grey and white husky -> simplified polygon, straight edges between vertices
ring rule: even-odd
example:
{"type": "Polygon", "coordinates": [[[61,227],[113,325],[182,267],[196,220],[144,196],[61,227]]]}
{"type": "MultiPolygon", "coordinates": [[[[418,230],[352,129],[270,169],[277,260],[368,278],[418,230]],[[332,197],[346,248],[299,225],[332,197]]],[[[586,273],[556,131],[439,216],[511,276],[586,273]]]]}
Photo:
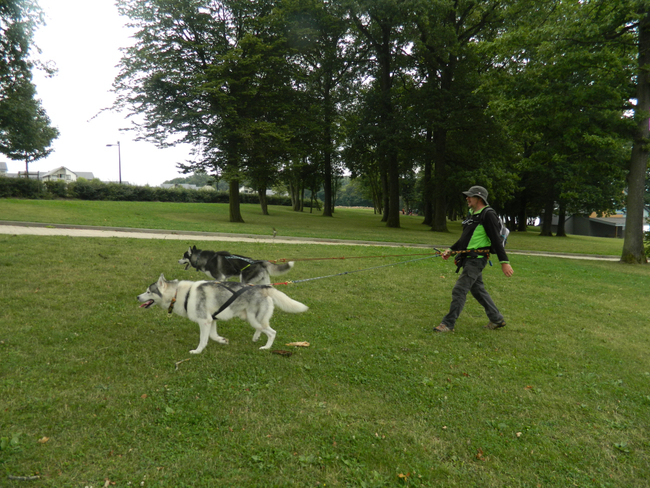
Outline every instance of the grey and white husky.
{"type": "Polygon", "coordinates": [[[198,347],[189,353],[199,354],[206,348],[209,338],[221,344],[227,344],[228,340],[218,334],[216,320],[228,320],[236,316],[248,321],[255,330],[253,341],[257,341],[262,333],[267,336],[267,343],[259,349],[268,349],[272,347],[277,332],[270,327],[270,321],[276,304],[281,310],[292,313],[305,312],[309,308],[269,285],[252,285],[235,282],[201,281],[169,281],[161,274],[159,280],[148,287],[147,291],[136,297],[142,303],[141,308],[148,308],[155,304],[161,307],[197,323],[200,328],[200,341],[198,347]],[[235,295],[234,302],[226,303],[235,295]]]}
{"type": "Polygon", "coordinates": [[[190,266],[204,273],[210,278],[220,281],[225,281],[231,277],[239,276],[241,283],[271,284],[270,276],[282,275],[293,268],[294,262],[277,264],[264,260],[256,260],[243,256],[232,254],[226,251],[217,251],[201,250],[193,246],[188,249],[177,263],[186,265],[186,269],[190,266]]]}

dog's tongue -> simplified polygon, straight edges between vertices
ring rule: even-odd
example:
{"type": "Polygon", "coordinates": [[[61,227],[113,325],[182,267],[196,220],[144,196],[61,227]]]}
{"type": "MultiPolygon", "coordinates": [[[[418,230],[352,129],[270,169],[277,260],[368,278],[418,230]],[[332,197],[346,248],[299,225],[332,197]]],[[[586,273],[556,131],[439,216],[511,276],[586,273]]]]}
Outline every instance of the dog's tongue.
{"type": "Polygon", "coordinates": [[[146,302],[142,304],[141,304],[139,308],[145,308],[149,306],[153,303],[153,300],[150,300],[146,302]]]}

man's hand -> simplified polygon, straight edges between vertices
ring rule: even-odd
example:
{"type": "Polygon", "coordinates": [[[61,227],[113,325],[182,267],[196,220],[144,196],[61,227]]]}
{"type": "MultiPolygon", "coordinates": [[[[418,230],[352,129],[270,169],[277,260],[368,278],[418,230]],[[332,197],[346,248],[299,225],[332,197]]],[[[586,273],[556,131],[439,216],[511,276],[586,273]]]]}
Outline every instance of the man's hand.
{"type": "Polygon", "coordinates": [[[510,277],[513,275],[514,271],[510,264],[508,263],[502,263],[501,266],[502,266],[502,270],[503,272],[506,277],[510,277]]]}
{"type": "Polygon", "coordinates": [[[450,249],[446,249],[441,255],[441,257],[445,260],[449,259],[449,258],[451,254],[451,250],[450,249]]]}

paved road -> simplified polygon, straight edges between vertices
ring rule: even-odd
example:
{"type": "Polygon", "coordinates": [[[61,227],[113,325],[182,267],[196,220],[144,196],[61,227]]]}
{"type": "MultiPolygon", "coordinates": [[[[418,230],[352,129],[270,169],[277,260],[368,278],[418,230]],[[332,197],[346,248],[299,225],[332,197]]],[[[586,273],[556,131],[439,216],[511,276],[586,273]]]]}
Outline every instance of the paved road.
{"type": "MultiPolygon", "coordinates": [[[[233,234],[187,231],[175,231],[151,229],[143,229],[57,224],[52,224],[10,221],[0,221],[0,234],[46,236],[99,237],[107,237],[199,241],[250,242],[270,242],[292,244],[311,244],[398,247],[406,247],[422,249],[430,249],[434,247],[446,247],[418,244],[380,242],[370,241],[357,241],[334,239],[327,239],[292,237],[278,237],[244,234],[233,234]]],[[[620,256],[579,255],[573,254],[528,251],[521,251],[508,249],[508,254],[519,255],[530,255],[574,259],[608,261],[620,261],[620,256]]]]}

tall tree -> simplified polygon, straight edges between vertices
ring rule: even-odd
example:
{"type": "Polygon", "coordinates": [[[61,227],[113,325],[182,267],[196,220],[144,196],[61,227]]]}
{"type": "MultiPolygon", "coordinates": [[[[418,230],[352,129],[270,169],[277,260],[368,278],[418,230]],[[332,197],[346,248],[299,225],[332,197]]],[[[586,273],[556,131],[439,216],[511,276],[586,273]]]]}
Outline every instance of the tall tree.
{"type": "Polygon", "coordinates": [[[623,117],[629,97],[629,54],[624,49],[614,48],[603,42],[603,22],[609,10],[595,9],[591,2],[563,0],[546,4],[531,20],[498,41],[501,45],[500,56],[501,74],[500,95],[494,97],[492,107],[506,119],[512,133],[518,137],[522,155],[522,181],[531,186],[524,187],[520,197],[545,208],[541,235],[551,235],[551,217],[557,208],[561,221],[557,235],[564,235],[563,217],[567,212],[582,213],[613,211],[620,206],[623,188],[623,173],[626,157],[626,138],[629,133],[629,121],[623,117]],[[584,25],[590,25],[591,29],[585,32],[584,25]]]}
{"type": "Polygon", "coordinates": [[[60,134],[52,124],[36,95],[36,89],[32,81],[32,71],[36,66],[36,62],[31,58],[34,31],[42,22],[42,14],[36,3],[28,0],[5,0],[0,3],[0,152],[11,159],[24,161],[28,172],[28,163],[46,157],[52,150],[50,147],[52,142],[60,134]]]}
{"type": "MultiPolygon", "coordinates": [[[[426,136],[424,163],[424,190],[431,193],[425,196],[425,222],[435,231],[446,231],[447,200],[457,193],[457,188],[450,183],[448,175],[454,174],[454,179],[458,180],[459,167],[452,165],[450,137],[454,132],[456,140],[466,139],[470,144],[482,138],[486,141],[494,141],[494,147],[499,146],[493,134],[481,134],[480,129],[490,126],[482,121],[488,100],[478,93],[481,75],[491,68],[492,58],[482,45],[493,40],[499,33],[504,31],[504,16],[518,3],[499,0],[461,0],[454,2],[439,0],[413,0],[414,12],[413,19],[417,35],[414,39],[413,51],[418,60],[418,76],[420,80],[420,96],[424,101],[417,109],[423,123],[422,131],[426,136]],[[457,137],[465,132],[466,138],[457,137]]],[[[483,185],[489,186],[490,174],[483,170],[483,185]]]]}
{"type": "Polygon", "coordinates": [[[359,57],[359,52],[355,50],[350,33],[351,24],[346,17],[344,3],[340,0],[325,2],[321,0],[293,1],[285,2],[288,19],[289,40],[298,52],[297,62],[302,66],[304,89],[312,104],[310,112],[312,124],[315,133],[314,148],[322,166],[324,196],[323,215],[329,217],[333,216],[333,179],[336,175],[335,166],[337,151],[342,139],[341,128],[342,111],[354,93],[350,82],[356,71],[362,67],[359,57]]]}
{"type": "Polygon", "coordinates": [[[639,20],[631,23],[627,20],[619,25],[619,31],[625,32],[632,26],[636,26],[638,57],[636,77],[636,94],[635,117],[637,125],[627,178],[626,224],[621,262],[637,264],[647,263],[643,241],[643,222],[645,179],[647,175],[650,137],[649,125],[650,101],[650,4],[646,2],[638,2],[633,11],[639,20]]]}
{"type": "Polygon", "coordinates": [[[236,0],[180,0],[173,2],[162,0],[119,0],[120,13],[130,18],[137,31],[135,45],[127,50],[121,62],[121,71],[114,84],[118,95],[117,106],[126,108],[139,117],[136,126],[142,137],[152,140],[163,146],[180,142],[193,143],[203,158],[197,163],[180,165],[183,170],[205,169],[229,181],[230,217],[231,222],[242,222],[239,195],[239,188],[249,168],[255,167],[256,186],[268,184],[268,172],[264,175],[263,166],[269,163],[265,158],[271,154],[276,159],[287,136],[288,127],[278,120],[278,116],[290,110],[280,109],[275,97],[291,86],[284,68],[283,42],[269,28],[275,2],[271,0],[244,2],[236,0]],[[273,146],[272,150],[263,149],[261,144],[273,146]]]}
{"type": "Polygon", "coordinates": [[[385,176],[387,201],[383,219],[388,227],[400,227],[400,191],[399,182],[400,170],[399,151],[401,130],[400,117],[398,112],[394,80],[402,74],[408,49],[409,40],[404,29],[407,21],[407,5],[400,0],[357,0],[352,3],[349,11],[359,33],[374,53],[373,74],[377,94],[376,105],[379,126],[378,153],[380,159],[381,169],[385,176]]]}

